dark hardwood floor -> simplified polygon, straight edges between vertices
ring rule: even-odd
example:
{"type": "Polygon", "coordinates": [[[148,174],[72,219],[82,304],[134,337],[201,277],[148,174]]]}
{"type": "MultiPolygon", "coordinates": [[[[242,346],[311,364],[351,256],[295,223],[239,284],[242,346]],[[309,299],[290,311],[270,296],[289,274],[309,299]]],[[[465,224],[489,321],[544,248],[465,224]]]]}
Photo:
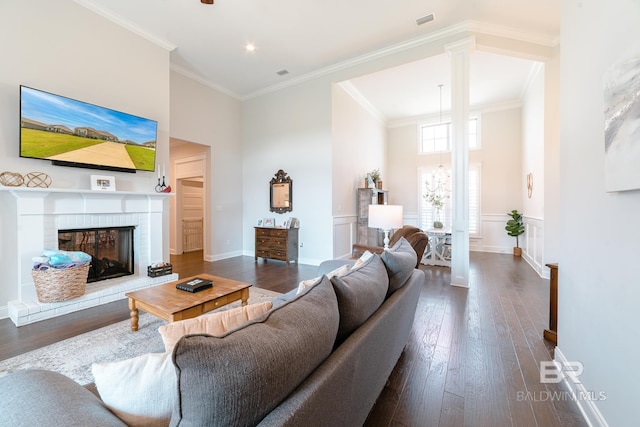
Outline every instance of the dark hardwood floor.
{"type": "MultiPolygon", "coordinates": [[[[506,255],[473,252],[471,256],[471,287],[467,289],[450,286],[450,269],[420,266],[426,275],[410,340],[366,422],[366,426],[586,426],[577,408],[561,385],[539,383],[539,361],[553,359],[553,346],[542,338],[542,330],[548,326],[548,280],[541,279],[523,260],[506,255]]],[[[126,300],[108,304],[18,328],[8,319],[0,320],[0,361],[54,342],[129,318],[126,300]]],[[[170,257],[175,270],[182,278],[203,272],[252,283],[257,287],[283,292],[293,289],[299,281],[315,276],[317,267],[313,266],[260,261],[256,263],[252,257],[239,257],[213,262],[203,262],[201,252],[170,257]]]]}

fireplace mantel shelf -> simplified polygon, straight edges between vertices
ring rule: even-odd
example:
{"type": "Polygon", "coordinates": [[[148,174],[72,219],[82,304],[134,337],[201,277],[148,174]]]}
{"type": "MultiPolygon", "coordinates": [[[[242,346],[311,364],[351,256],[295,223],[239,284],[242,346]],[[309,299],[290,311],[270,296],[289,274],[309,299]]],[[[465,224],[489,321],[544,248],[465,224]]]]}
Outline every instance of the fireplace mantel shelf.
{"type": "Polygon", "coordinates": [[[68,194],[79,195],[83,197],[93,197],[98,195],[111,196],[136,196],[159,197],[166,197],[175,196],[175,193],[140,192],[136,191],[107,191],[64,188],[50,188],[28,187],[6,187],[0,186],[0,191],[6,191],[17,197],[31,195],[40,195],[45,197],[49,194],[57,193],[58,194],[68,194]]]}

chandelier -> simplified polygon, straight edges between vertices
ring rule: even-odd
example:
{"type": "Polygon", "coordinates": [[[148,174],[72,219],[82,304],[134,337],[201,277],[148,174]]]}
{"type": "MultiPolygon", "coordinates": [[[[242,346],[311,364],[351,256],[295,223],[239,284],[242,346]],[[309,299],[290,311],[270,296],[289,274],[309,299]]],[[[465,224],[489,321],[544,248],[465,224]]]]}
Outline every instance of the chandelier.
{"type": "MultiPolygon", "coordinates": [[[[432,173],[430,178],[425,182],[426,190],[424,197],[426,201],[439,211],[444,207],[446,201],[450,196],[451,190],[449,182],[450,182],[450,175],[444,168],[442,161],[442,150],[440,153],[440,163],[437,169],[432,173]]],[[[440,98],[439,111],[440,109],[439,123],[442,124],[442,84],[438,85],[440,93],[440,98]]]]}

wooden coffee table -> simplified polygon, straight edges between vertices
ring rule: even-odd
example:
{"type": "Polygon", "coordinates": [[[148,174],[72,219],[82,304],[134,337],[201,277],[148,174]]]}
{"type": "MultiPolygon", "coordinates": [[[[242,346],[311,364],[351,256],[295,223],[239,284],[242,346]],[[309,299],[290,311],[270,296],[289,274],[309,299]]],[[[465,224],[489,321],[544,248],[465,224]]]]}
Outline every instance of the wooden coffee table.
{"type": "Polygon", "coordinates": [[[206,274],[199,275],[160,285],[136,291],[126,293],[129,303],[132,331],[138,331],[138,310],[142,310],[169,322],[193,318],[241,299],[243,306],[247,305],[251,284],[206,274]],[[176,289],[176,283],[190,280],[196,277],[205,278],[213,282],[213,287],[194,293],[176,289]]]}

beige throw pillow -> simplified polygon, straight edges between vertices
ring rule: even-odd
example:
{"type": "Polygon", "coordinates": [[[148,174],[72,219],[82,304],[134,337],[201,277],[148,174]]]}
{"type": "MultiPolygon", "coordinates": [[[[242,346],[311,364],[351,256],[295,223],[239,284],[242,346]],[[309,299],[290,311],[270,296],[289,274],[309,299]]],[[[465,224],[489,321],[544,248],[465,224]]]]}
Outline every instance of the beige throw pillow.
{"type": "Polygon", "coordinates": [[[205,334],[217,336],[224,334],[227,331],[235,328],[255,318],[268,311],[272,308],[272,302],[268,301],[236,308],[229,310],[210,314],[206,314],[195,318],[175,322],[159,327],[159,331],[162,337],[167,352],[171,352],[176,344],[182,336],[194,334],[205,334]]]}
{"type": "MultiPolygon", "coordinates": [[[[299,295],[308,289],[319,283],[322,277],[322,276],[311,279],[305,280],[300,282],[297,290],[296,295],[299,295]]],[[[339,277],[344,275],[349,272],[349,266],[350,265],[346,264],[342,266],[337,268],[326,274],[326,276],[330,279],[333,277],[339,277]]]]}
{"type": "Polygon", "coordinates": [[[355,270],[361,267],[364,263],[366,261],[373,256],[373,253],[367,250],[361,255],[361,256],[354,264],[351,269],[351,270],[355,270]]]}

